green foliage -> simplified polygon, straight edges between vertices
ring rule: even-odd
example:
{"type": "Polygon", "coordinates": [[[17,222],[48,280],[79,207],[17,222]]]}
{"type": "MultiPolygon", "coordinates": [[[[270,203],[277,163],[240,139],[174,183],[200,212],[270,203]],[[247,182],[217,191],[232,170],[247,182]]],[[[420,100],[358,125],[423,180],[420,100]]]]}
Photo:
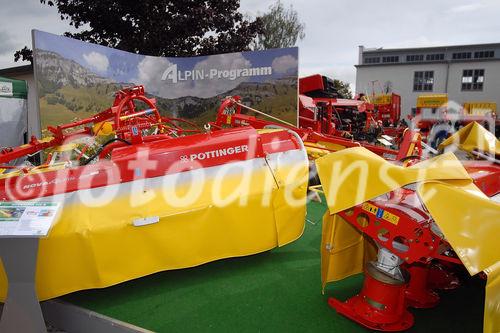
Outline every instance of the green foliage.
{"type": "Polygon", "coordinates": [[[41,98],[47,94],[50,94],[55,92],[62,87],[61,86],[61,85],[49,80],[46,78],[42,76],[38,81],[38,84],[39,94],[41,98]]]}
{"type": "Polygon", "coordinates": [[[302,40],[305,36],[304,30],[305,28],[305,24],[300,22],[297,11],[293,10],[293,5],[286,9],[283,4],[279,0],[269,8],[270,11],[259,17],[262,27],[261,31],[254,40],[251,47],[255,50],[260,50],[272,48],[279,48],[295,46],[298,40],[302,40]]]}
{"type": "Polygon", "coordinates": [[[47,96],[47,104],[50,105],[54,105],[58,104],[59,100],[59,98],[55,96],[47,96]]]}
{"type": "Polygon", "coordinates": [[[32,63],[33,58],[32,54],[32,50],[30,49],[26,46],[24,46],[23,49],[19,50],[17,50],[14,54],[14,61],[16,62],[20,60],[23,61],[31,61],[32,63]]]}
{"type": "Polygon", "coordinates": [[[192,105],[185,104],[180,108],[179,113],[180,118],[188,119],[192,120],[194,119],[200,114],[206,111],[207,109],[204,104],[192,105]]]}
{"type": "Polygon", "coordinates": [[[339,98],[352,99],[353,95],[352,91],[348,82],[344,82],[340,80],[336,79],[334,79],[334,86],[337,91],[339,98]]]}
{"type": "MultiPolygon", "coordinates": [[[[74,33],[66,32],[66,36],[131,52],[157,56],[188,56],[243,51],[249,49],[249,45],[261,29],[260,18],[253,21],[246,20],[239,11],[240,0],[139,0],[39,0],[43,4],[56,7],[62,20],[68,20],[70,25],[82,30],[74,33]]],[[[25,47],[15,53],[15,60],[32,60],[32,51],[25,47]]]]}

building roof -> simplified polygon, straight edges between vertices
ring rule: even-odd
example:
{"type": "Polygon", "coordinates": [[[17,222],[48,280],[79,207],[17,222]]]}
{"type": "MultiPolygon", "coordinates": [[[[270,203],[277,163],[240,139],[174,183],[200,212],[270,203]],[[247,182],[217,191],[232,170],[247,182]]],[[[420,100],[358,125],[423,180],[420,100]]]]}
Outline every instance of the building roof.
{"type": "Polygon", "coordinates": [[[405,48],[365,48],[363,45],[359,46],[359,53],[358,64],[354,67],[377,66],[387,66],[398,65],[440,63],[456,62],[487,61],[500,61],[500,43],[487,43],[485,44],[474,44],[458,45],[405,48]]]}
{"type": "Polygon", "coordinates": [[[487,43],[483,44],[474,44],[452,45],[434,46],[422,47],[400,48],[382,48],[384,47],[376,48],[363,48],[363,53],[398,52],[410,52],[417,51],[415,52],[432,51],[444,50],[463,49],[467,49],[490,48],[500,48],[500,43],[487,43]]]}
{"type": "Polygon", "coordinates": [[[0,69],[0,76],[6,77],[18,75],[23,74],[28,74],[33,73],[33,68],[32,64],[28,64],[30,65],[25,65],[12,67],[0,69]]]}

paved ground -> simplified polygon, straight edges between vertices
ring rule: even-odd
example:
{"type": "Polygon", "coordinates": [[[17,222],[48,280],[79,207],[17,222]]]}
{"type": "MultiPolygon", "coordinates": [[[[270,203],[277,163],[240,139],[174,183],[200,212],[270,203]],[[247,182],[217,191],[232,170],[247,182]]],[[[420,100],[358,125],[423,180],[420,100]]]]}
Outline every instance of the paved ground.
{"type": "MultiPolygon", "coordinates": [[[[66,332],[56,328],[57,327],[54,327],[48,323],[46,323],[47,327],[47,332],[50,333],[66,333],[66,332]]],[[[0,303],[0,315],[2,314],[3,310],[3,304],[0,303]]]]}

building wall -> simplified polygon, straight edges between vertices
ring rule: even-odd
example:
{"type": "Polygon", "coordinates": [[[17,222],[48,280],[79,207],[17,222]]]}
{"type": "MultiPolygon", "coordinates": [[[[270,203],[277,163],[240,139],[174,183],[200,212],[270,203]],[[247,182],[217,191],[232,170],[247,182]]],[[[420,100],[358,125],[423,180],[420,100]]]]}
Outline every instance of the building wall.
{"type": "Polygon", "coordinates": [[[402,112],[404,116],[410,114],[416,103],[417,97],[422,94],[437,93],[448,93],[449,100],[462,104],[468,101],[496,102],[500,109],[500,43],[485,44],[445,46],[401,49],[367,48],[360,45],[356,81],[356,92],[371,94],[373,90],[371,81],[376,80],[375,93],[380,93],[387,81],[391,82],[392,91],[401,95],[402,99],[402,112]],[[485,69],[483,89],[479,91],[462,91],[462,77],[465,69],[485,69]],[[432,91],[413,91],[414,71],[434,71],[434,83],[432,91]]]}
{"type": "Polygon", "coordinates": [[[381,89],[388,80],[392,83],[392,91],[401,95],[402,101],[402,114],[405,116],[411,113],[411,109],[415,107],[417,96],[422,94],[437,93],[448,93],[449,100],[462,104],[467,101],[473,101],[496,102],[500,109],[500,61],[476,61],[444,63],[415,64],[411,65],[404,64],[372,66],[361,66],[357,68],[356,83],[356,93],[372,94],[372,80],[378,80],[375,84],[375,93],[381,93],[381,89]],[[484,69],[485,73],[483,91],[462,91],[462,77],[464,69],[484,69]],[[434,71],[434,80],[433,91],[413,91],[414,71],[434,71]],[[446,85],[447,70],[449,70],[448,77],[448,84],[446,85]]]}
{"type": "Polygon", "coordinates": [[[462,104],[467,101],[472,101],[497,102],[497,108],[500,108],[500,61],[485,61],[483,62],[457,63],[450,64],[450,78],[448,87],[449,99],[462,104]],[[482,91],[462,91],[461,88],[462,74],[464,69],[484,69],[485,71],[484,83],[482,91]]]}
{"type": "Polygon", "coordinates": [[[415,107],[417,96],[423,93],[430,93],[428,92],[414,92],[413,87],[414,71],[434,71],[434,88],[433,92],[444,92],[446,85],[446,64],[413,64],[411,65],[392,65],[374,66],[358,67],[356,78],[356,93],[364,93],[368,95],[372,95],[372,81],[377,80],[374,84],[374,93],[378,94],[382,93],[381,89],[383,89],[386,82],[391,82],[392,86],[392,92],[401,95],[402,111],[402,118],[410,114],[412,107],[415,107]]]}

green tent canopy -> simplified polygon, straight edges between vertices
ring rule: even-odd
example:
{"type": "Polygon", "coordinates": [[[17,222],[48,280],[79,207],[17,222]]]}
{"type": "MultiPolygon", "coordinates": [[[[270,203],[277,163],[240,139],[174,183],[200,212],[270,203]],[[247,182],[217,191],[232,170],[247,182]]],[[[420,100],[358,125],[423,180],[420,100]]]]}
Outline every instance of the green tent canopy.
{"type": "Polygon", "coordinates": [[[27,94],[28,90],[26,82],[22,80],[19,80],[2,77],[0,75],[0,98],[12,98],[27,99],[27,94]]]}

